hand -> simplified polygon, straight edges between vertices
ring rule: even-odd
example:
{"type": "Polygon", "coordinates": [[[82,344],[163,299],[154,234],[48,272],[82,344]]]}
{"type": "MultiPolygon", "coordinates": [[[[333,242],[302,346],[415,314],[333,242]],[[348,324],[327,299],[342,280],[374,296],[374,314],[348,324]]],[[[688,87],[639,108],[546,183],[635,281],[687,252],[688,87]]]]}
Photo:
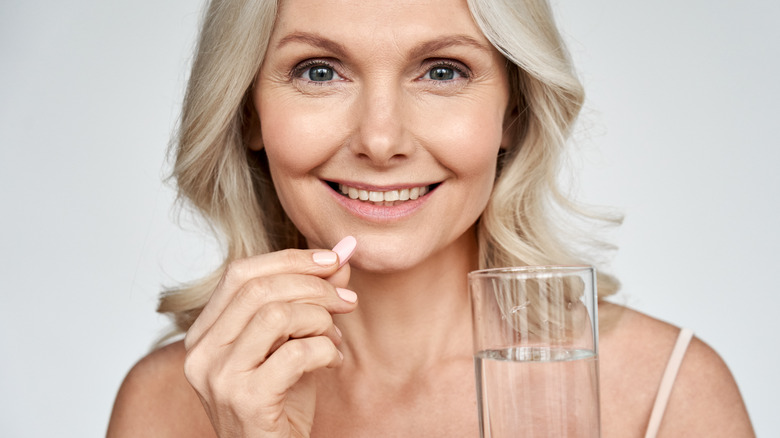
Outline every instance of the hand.
{"type": "Polygon", "coordinates": [[[356,308],[357,294],[338,286],[346,286],[349,276],[349,266],[345,265],[355,248],[355,238],[347,237],[334,247],[334,251],[286,250],[244,259],[231,263],[209,301],[186,335],[185,342],[186,351],[185,372],[187,379],[199,395],[219,437],[308,437],[311,430],[315,404],[315,383],[310,372],[322,368],[340,366],[343,357],[337,348],[341,341],[338,329],[333,325],[332,314],[350,312],[356,308]]]}

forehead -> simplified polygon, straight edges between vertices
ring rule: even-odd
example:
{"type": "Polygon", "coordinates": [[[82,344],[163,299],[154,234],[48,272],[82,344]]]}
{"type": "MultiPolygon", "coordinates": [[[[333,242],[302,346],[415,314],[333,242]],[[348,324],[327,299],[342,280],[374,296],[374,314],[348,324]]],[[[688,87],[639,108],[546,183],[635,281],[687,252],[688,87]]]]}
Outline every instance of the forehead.
{"type": "Polygon", "coordinates": [[[433,39],[439,36],[457,34],[468,36],[489,46],[488,42],[474,22],[465,0],[281,0],[276,22],[271,39],[272,47],[290,33],[299,32],[309,32],[326,34],[331,38],[377,45],[394,44],[400,49],[408,43],[413,44],[422,39],[433,39]]]}

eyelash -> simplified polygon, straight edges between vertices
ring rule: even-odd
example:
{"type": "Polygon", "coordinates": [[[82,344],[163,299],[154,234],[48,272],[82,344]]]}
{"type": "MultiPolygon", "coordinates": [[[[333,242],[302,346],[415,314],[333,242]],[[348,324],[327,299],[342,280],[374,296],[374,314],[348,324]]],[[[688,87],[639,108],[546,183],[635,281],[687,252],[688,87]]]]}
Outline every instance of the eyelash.
{"type": "MultiPolygon", "coordinates": [[[[333,70],[338,76],[343,77],[338,71],[333,62],[323,59],[311,59],[302,62],[294,67],[289,74],[290,80],[305,80],[307,84],[322,86],[327,84],[333,81],[312,81],[300,78],[304,72],[313,67],[324,66],[333,70]]],[[[429,66],[426,68],[425,73],[418,79],[420,80],[427,75],[434,69],[443,67],[451,69],[457,73],[461,79],[469,79],[471,76],[470,70],[463,64],[443,59],[428,60],[429,66]]],[[[427,78],[427,82],[442,83],[453,82],[451,81],[439,81],[427,78]]]]}
{"type": "MultiPolygon", "coordinates": [[[[471,75],[469,69],[465,65],[451,61],[447,60],[432,60],[430,66],[426,69],[424,76],[429,74],[434,69],[443,67],[448,68],[453,70],[463,79],[469,79],[471,75]]],[[[430,80],[436,82],[449,82],[447,81],[436,81],[430,80]]]]}
{"type": "MultiPolygon", "coordinates": [[[[327,67],[331,69],[340,76],[343,76],[338,73],[338,69],[333,64],[333,63],[323,59],[311,59],[302,62],[293,68],[289,75],[291,80],[302,80],[301,75],[309,69],[313,67],[322,66],[327,67]]],[[[310,81],[306,80],[307,83],[319,86],[326,85],[329,81],[322,82],[318,81],[310,81]]]]}

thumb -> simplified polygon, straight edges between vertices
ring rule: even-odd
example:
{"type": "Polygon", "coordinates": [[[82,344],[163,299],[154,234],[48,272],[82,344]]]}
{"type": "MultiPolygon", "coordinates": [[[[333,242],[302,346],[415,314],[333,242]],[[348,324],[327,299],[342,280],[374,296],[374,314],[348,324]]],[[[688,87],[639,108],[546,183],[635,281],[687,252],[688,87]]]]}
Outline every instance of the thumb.
{"type": "Polygon", "coordinates": [[[349,264],[344,264],[337,272],[330,276],[326,278],[327,281],[336,287],[343,288],[347,288],[349,282],[351,270],[349,264]]]}

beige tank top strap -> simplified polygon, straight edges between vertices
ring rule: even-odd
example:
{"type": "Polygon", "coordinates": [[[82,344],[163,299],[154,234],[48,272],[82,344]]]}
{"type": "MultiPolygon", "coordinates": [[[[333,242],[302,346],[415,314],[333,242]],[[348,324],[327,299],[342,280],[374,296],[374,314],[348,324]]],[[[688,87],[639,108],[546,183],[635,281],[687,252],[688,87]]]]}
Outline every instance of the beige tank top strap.
{"type": "Polygon", "coordinates": [[[694,333],[689,329],[681,329],[663,375],[651,414],[645,436],[645,438],[655,438],[658,432],[676,377],[688,346],[694,333]]]}

